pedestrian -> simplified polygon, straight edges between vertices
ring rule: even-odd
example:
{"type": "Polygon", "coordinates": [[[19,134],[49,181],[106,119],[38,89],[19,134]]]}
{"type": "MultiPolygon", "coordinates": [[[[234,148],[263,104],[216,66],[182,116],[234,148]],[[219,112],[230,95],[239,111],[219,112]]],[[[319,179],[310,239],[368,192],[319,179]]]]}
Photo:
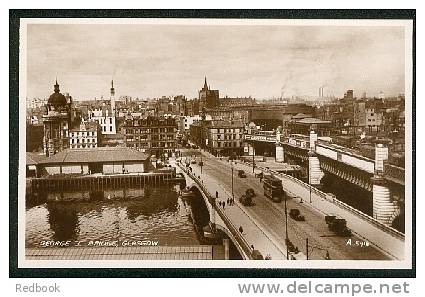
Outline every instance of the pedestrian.
{"type": "Polygon", "coordinates": [[[251,249],[254,250],[254,246],[252,245],[251,244],[251,249]]]}
{"type": "Polygon", "coordinates": [[[230,205],[230,198],[227,198],[227,204],[230,205]]]}
{"type": "Polygon", "coordinates": [[[242,235],[243,233],[243,229],[241,225],[239,228],[239,231],[242,235]]]}
{"type": "Polygon", "coordinates": [[[223,211],[225,208],[226,202],[224,200],[223,203],[223,211]]]}
{"type": "Polygon", "coordinates": [[[216,198],[218,198],[218,191],[215,192],[216,198]]]}
{"type": "Polygon", "coordinates": [[[329,253],[329,251],[326,251],[326,255],[325,258],[326,260],[330,260],[331,259],[329,253]]]}

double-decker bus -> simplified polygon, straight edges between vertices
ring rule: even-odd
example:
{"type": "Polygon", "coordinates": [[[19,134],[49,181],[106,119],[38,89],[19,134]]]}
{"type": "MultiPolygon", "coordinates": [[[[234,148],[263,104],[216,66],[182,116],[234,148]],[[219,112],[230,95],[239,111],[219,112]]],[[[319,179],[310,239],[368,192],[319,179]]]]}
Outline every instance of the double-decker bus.
{"type": "Polygon", "coordinates": [[[283,197],[284,193],[281,180],[272,175],[264,175],[263,185],[264,193],[265,196],[270,199],[274,202],[281,202],[283,197]]]}

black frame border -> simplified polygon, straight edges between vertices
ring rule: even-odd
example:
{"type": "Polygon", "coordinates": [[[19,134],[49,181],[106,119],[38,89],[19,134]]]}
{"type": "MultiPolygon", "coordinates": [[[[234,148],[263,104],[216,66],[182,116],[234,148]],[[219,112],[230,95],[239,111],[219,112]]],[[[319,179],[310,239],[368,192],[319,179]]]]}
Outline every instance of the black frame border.
{"type": "Polygon", "coordinates": [[[237,277],[246,278],[291,278],[295,277],[304,278],[318,277],[323,278],[349,278],[353,277],[364,278],[416,278],[416,126],[416,9],[368,9],[364,10],[356,9],[348,10],[324,9],[320,10],[306,9],[272,10],[268,9],[242,10],[197,10],[193,9],[185,10],[136,10],[122,9],[116,10],[96,9],[79,9],[65,10],[61,9],[41,10],[17,10],[11,9],[9,13],[9,130],[9,204],[9,277],[16,278],[78,278],[85,277],[108,278],[147,278],[151,277],[172,278],[219,278],[237,277]],[[412,184],[412,269],[297,269],[227,268],[18,268],[18,173],[19,151],[19,28],[21,18],[174,18],[259,19],[381,19],[413,20],[412,45],[412,184]]]}

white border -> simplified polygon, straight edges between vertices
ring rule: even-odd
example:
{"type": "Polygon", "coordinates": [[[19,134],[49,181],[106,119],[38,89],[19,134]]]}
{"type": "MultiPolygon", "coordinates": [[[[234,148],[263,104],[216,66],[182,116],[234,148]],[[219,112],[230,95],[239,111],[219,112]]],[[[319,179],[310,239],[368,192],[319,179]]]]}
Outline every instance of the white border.
{"type": "MultiPolygon", "coordinates": [[[[129,24],[152,25],[202,25],[227,26],[231,25],[256,26],[353,26],[403,26],[405,30],[405,83],[406,113],[405,117],[407,130],[405,142],[406,150],[406,166],[412,163],[412,141],[411,137],[412,125],[412,90],[411,86],[412,78],[412,41],[413,21],[409,20],[338,20],[334,19],[318,20],[309,20],[295,19],[291,20],[241,19],[124,19],[105,18],[97,19],[78,18],[46,19],[29,18],[21,20],[20,37],[19,92],[19,119],[20,127],[19,136],[20,140],[25,140],[26,134],[25,128],[26,100],[26,48],[27,42],[26,37],[28,24],[129,24]]],[[[91,267],[118,268],[214,268],[322,268],[331,269],[335,268],[358,269],[410,269],[412,265],[411,260],[411,253],[412,225],[406,225],[405,239],[406,243],[406,256],[404,261],[377,261],[361,260],[331,261],[279,261],[275,260],[267,261],[193,261],[187,260],[177,261],[169,260],[153,261],[149,260],[139,261],[98,260],[94,261],[82,260],[84,261],[25,260],[25,178],[25,146],[21,145],[19,149],[18,206],[18,268],[25,268],[29,267],[40,268],[54,267],[59,268],[87,268],[91,267]]],[[[409,165],[406,169],[406,178],[405,197],[412,197],[412,171],[409,165]]],[[[412,212],[412,200],[406,199],[406,221],[410,220],[412,212]]]]}

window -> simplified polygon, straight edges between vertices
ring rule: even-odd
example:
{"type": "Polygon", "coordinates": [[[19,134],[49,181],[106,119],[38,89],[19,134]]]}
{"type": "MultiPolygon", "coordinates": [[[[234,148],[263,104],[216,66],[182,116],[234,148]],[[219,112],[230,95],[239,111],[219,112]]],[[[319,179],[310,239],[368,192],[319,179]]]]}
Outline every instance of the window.
{"type": "Polygon", "coordinates": [[[112,126],[110,126],[110,132],[112,132],[112,126]]]}

